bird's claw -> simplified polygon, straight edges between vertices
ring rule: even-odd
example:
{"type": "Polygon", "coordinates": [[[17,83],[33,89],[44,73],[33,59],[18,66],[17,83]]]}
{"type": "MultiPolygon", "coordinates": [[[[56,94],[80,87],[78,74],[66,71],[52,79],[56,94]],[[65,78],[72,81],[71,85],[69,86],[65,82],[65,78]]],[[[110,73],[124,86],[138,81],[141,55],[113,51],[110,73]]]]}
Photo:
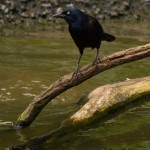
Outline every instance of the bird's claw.
{"type": "Polygon", "coordinates": [[[96,65],[98,65],[98,62],[99,64],[102,60],[102,58],[98,57],[94,60],[93,65],[93,66],[96,65]]]}
{"type": "Polygon", "coordinates": [[[82,75],[81,74],[83,73],[80,72],[80,68],[77,68],[75,72],[73,74],[73,78],[75,75],[78,80],[78,74],[82,75]]]}

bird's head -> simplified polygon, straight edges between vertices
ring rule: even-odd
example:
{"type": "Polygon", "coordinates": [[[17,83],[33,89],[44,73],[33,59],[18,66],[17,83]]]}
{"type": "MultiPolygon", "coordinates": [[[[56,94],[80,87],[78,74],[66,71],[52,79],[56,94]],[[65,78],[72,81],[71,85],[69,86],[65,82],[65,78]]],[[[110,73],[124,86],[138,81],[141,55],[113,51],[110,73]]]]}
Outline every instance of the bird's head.
{"type": "Polygon", "coordinates": [[[74,8],[70,8],[66,10],[59,14],[56,14],[51,17],[60,18],[61,18],[65,19],[68,23],[69,24],[80,23],[84,21],[86,17],[86,16],[83,12],[78,9],[74,8]]]}

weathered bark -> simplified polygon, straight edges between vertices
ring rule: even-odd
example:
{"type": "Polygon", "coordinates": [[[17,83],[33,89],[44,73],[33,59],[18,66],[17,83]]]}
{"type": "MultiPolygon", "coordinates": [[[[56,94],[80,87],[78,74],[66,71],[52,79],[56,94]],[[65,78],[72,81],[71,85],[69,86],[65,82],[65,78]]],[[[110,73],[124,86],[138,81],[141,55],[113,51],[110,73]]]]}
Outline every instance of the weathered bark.
{"type": "Polygon", "coordinates": [[[141,59],[150,56],[150,43],[148,44],[132,48],[127,49],[113,54],[105,58],[99,63],[98,64],[93,66],[92,64],[87,65],[80,69],[80,73],[77,76],[72,73],[69,74],[62,77],[56,81],[45,91],[36,97],[35,97],[33,101],[25,110],[20,116],[17,121],[16,125],[13,126],[16,127],[25,127],[29,126],[38,115],[47,103],[51,101],[54,98],[68,89],[72,87],[76,86],[81,83],[97,74],[106,70],[122,64],[128,63],[133,61],[141,59]]]}
{"type": "Polygon", "coordinates": [[[95,124],[99,122],[103,119],[108,117],[108,116],[114,112],[120,111],[121,108],[134,103],[140,101],[143,96],[148,96],[149,101],[150,99],[150,76],[146,77],[136,79],[128,80],[127,80],[123,82],[112,84],[105,85],[97,88],[91,92],[90,92],[86,98],[87,103],[85,103],[81,109],[74,114],[68,119],[56,130],[50,133],[37,138],[31,140],[23,144],[16,146],[12,147],[15,149],[19,149],[32,148],[30,149],[40,146],[37,144],[41,144],[45,142],[51,144],[52,144],[61,139],[68,136],[69,134],[79,130],[79,129],[83,129],[95,124]]]}
{"type": "Polygon", "coordinates": [[[110,84],[97,88],[91,92],[90,93],[87,98],[88,102],[77,112],[70,118],[73,123],[78,124],[83,122],[85,125],[85,122],[90,123],[90,119],[92,122],[95,118],[104,116],[110,111],[114,110],[123,106],[123,107],[134,102],[136,100],[144,95],[146,95],[150,94],[150,75],[149,77],[139,78],[140,79],[129,80],[122,82],[114,84],[110,84]]]}

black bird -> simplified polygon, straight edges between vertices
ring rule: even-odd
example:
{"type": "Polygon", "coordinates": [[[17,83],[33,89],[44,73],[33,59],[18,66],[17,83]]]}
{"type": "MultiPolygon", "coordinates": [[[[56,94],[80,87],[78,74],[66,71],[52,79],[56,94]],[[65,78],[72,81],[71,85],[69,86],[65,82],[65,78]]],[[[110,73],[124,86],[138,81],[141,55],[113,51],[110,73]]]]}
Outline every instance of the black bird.
{"type": "Polygon", "coordinates": [[[107,33],[105,33],[102,27],[96,18],[93,17],[84,13],[78,9],[74,8],[70,8],[65,11],[59,14],[57,14],[53,15],[53,17],[65,19],[69,26],[69,31],[75,43],[79,50],[80,54],[79,61],[78,59],[76,74],[77,72],[78,74],[80,66],[79,68],[81,58],[83,54],[84,48],[85,48],[89,47],[93,49],[96,48],[97,50],[96,58],[95,59],[93,63],[93,64],[98,63],[99,60],[100,62],[99,55],[99,50],[101,43],[101,41],[106,41],[110,42],[116,39],[115,38],[115,37],[107,33]]]}

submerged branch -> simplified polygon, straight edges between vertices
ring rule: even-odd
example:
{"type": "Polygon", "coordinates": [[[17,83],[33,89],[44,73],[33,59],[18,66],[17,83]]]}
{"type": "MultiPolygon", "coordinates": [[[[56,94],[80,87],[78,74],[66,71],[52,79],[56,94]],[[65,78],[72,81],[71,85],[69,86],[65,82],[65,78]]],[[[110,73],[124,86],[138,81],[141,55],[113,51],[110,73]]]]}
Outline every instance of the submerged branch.
{"type": "Polygon", "coordinates": [[[136,47],[131,48],[117,52],[108,56],[101,61],[101,62],[96,65],[94,65],[90,64],[80,69],[80,73],[77,76],[72,73],[69,74],[62,77],[56,81],[52,84],[50,86],[48,89],[36,97],[35,97],[33,101],[25,110],[20,116],[17,121],[17,122],[14,126],[14,128],[21,128],[29,126],[34,120],[38,115],[47,103],[48,103],[57,96],[70,88],[76,86],[80,84],[86,80],[98,74],[99,73],[111,68],[127,63],[132,62],[136,60],[142,59],[148,57],[150,57],[150,43],[148,44],[136,47]]]}

